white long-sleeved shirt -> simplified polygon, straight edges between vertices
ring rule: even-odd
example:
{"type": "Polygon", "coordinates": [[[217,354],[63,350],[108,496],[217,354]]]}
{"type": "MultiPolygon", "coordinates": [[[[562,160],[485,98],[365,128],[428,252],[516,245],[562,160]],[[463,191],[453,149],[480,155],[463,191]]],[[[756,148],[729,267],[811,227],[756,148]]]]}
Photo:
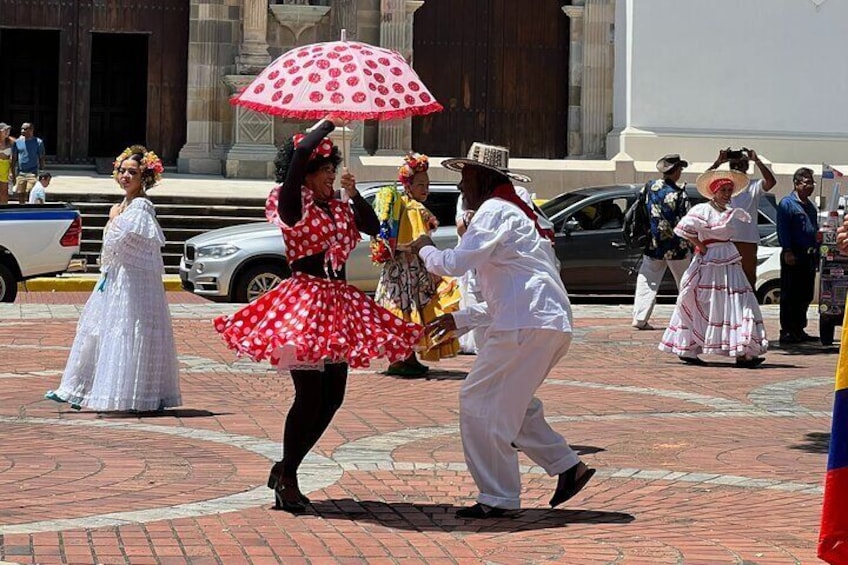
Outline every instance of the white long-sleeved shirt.
{"type": "Polygon", "coordinates": [[[534,223],[517,206],[499,198],[490,198],[480,206],[456,248],[443,250],[427,246],[418,252],[429,272],[444,276],[459,276],[472,269],[476,270],[480,290],[485,303],[453,314],[458,329],[488,324],[496,331],[532,328],[572,332],[572,315],[569,299],[556,267],[557,263],[551,244],[539,234],[534,223]]]}

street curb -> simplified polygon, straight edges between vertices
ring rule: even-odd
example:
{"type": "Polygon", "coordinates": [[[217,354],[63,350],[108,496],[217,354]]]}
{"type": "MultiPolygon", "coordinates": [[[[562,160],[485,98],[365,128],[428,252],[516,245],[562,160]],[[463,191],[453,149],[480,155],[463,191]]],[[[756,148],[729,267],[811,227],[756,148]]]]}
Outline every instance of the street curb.
{"type": "MultiPolygon", "coordinates": [[[[92,292],[100,277],[94,275],[72,276],[43,277],[30,279],[18,284],[18,292],[92,292]]],[[[183,290],[181,284],[179,277],[171,275],[163,276],[163,283],[166,291],[170,292],[183,290]]]]}

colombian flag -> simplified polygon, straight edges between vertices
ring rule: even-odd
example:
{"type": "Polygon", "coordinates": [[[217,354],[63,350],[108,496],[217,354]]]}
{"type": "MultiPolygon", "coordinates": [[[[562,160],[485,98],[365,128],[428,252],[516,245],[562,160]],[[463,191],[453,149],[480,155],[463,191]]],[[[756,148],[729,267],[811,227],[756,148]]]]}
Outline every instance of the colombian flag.
{"type": "Polygon", "coordinates": [[[831,165],[823,163],[822,166],[822,179],[833,179],[840,178],[844,176],[842,172],[832,167],[831,165]]]}
{"type": "Polygon", "coordinates": [[[829,456],[825,485],[824,500],[818,548],[818,556],[823,560],[833,565],[848,565],[848,309],[846,314],[843,322],[840,353],[836,371],[836,383],[829,456]]]}

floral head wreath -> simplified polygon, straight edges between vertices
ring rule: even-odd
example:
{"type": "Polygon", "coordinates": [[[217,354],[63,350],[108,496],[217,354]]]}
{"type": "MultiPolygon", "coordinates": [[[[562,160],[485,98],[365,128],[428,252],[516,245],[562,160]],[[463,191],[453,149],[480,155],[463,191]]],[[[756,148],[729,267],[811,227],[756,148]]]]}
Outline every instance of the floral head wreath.
{"type": "MultiPolygon", "coordinates": [[[[330,158],[332,154],[333,143],[330,139],[325,137],[313,151],[310,156],[310,160],[314,159],[317,157],[330,158]]],[[[305,134],[297,134],[292,137],[294,147],[296,150],[305,137],[305,134]]]]}
{"type": "Polygon", "coordinates": [[[137,145],[126,148],[116,159],[113,163],[113,176],[117,179],[118,175],[118,171],[123,161],[135,154],[142,154],[142,159],[140,165],[144,187],[149,188],[160,182],[164,167],[161,160],[153,151],[149,151],[142,146],[137,145]]]}
{"type": "Polygon", "coordinates": [[[404,158],[404,164],[399,168],[398,175],[398,181],[406,187],[410,187],[413,178],[416,173],[425,172],[430,168],[427,155],[410,152],[404,158]]]}

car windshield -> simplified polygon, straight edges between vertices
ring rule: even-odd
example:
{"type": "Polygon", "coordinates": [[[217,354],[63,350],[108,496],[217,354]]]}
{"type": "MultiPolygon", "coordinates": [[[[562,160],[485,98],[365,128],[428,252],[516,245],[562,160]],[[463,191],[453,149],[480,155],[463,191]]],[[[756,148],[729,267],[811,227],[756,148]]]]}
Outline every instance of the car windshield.
{"type": "Polygon", "coordinates": [[[580,201],[588,197],[586,195],[578,193],[565,193],[543,204],[540,208],[548,218],[554,218],[563,210],[580,201]]]}
{"type": "MultiPolygon", "coordinates": [[[[457,225],[455,220],[456,214],[457,201],[460,196],[459,190],[453,185],[431,185],[430,189],[430,193],[424,205],[437,219],[440,226],[445,227],[457,225]]],[[[376,192],[364,195],[364,198],[372,207],[376,196],[376,192]]]]}

